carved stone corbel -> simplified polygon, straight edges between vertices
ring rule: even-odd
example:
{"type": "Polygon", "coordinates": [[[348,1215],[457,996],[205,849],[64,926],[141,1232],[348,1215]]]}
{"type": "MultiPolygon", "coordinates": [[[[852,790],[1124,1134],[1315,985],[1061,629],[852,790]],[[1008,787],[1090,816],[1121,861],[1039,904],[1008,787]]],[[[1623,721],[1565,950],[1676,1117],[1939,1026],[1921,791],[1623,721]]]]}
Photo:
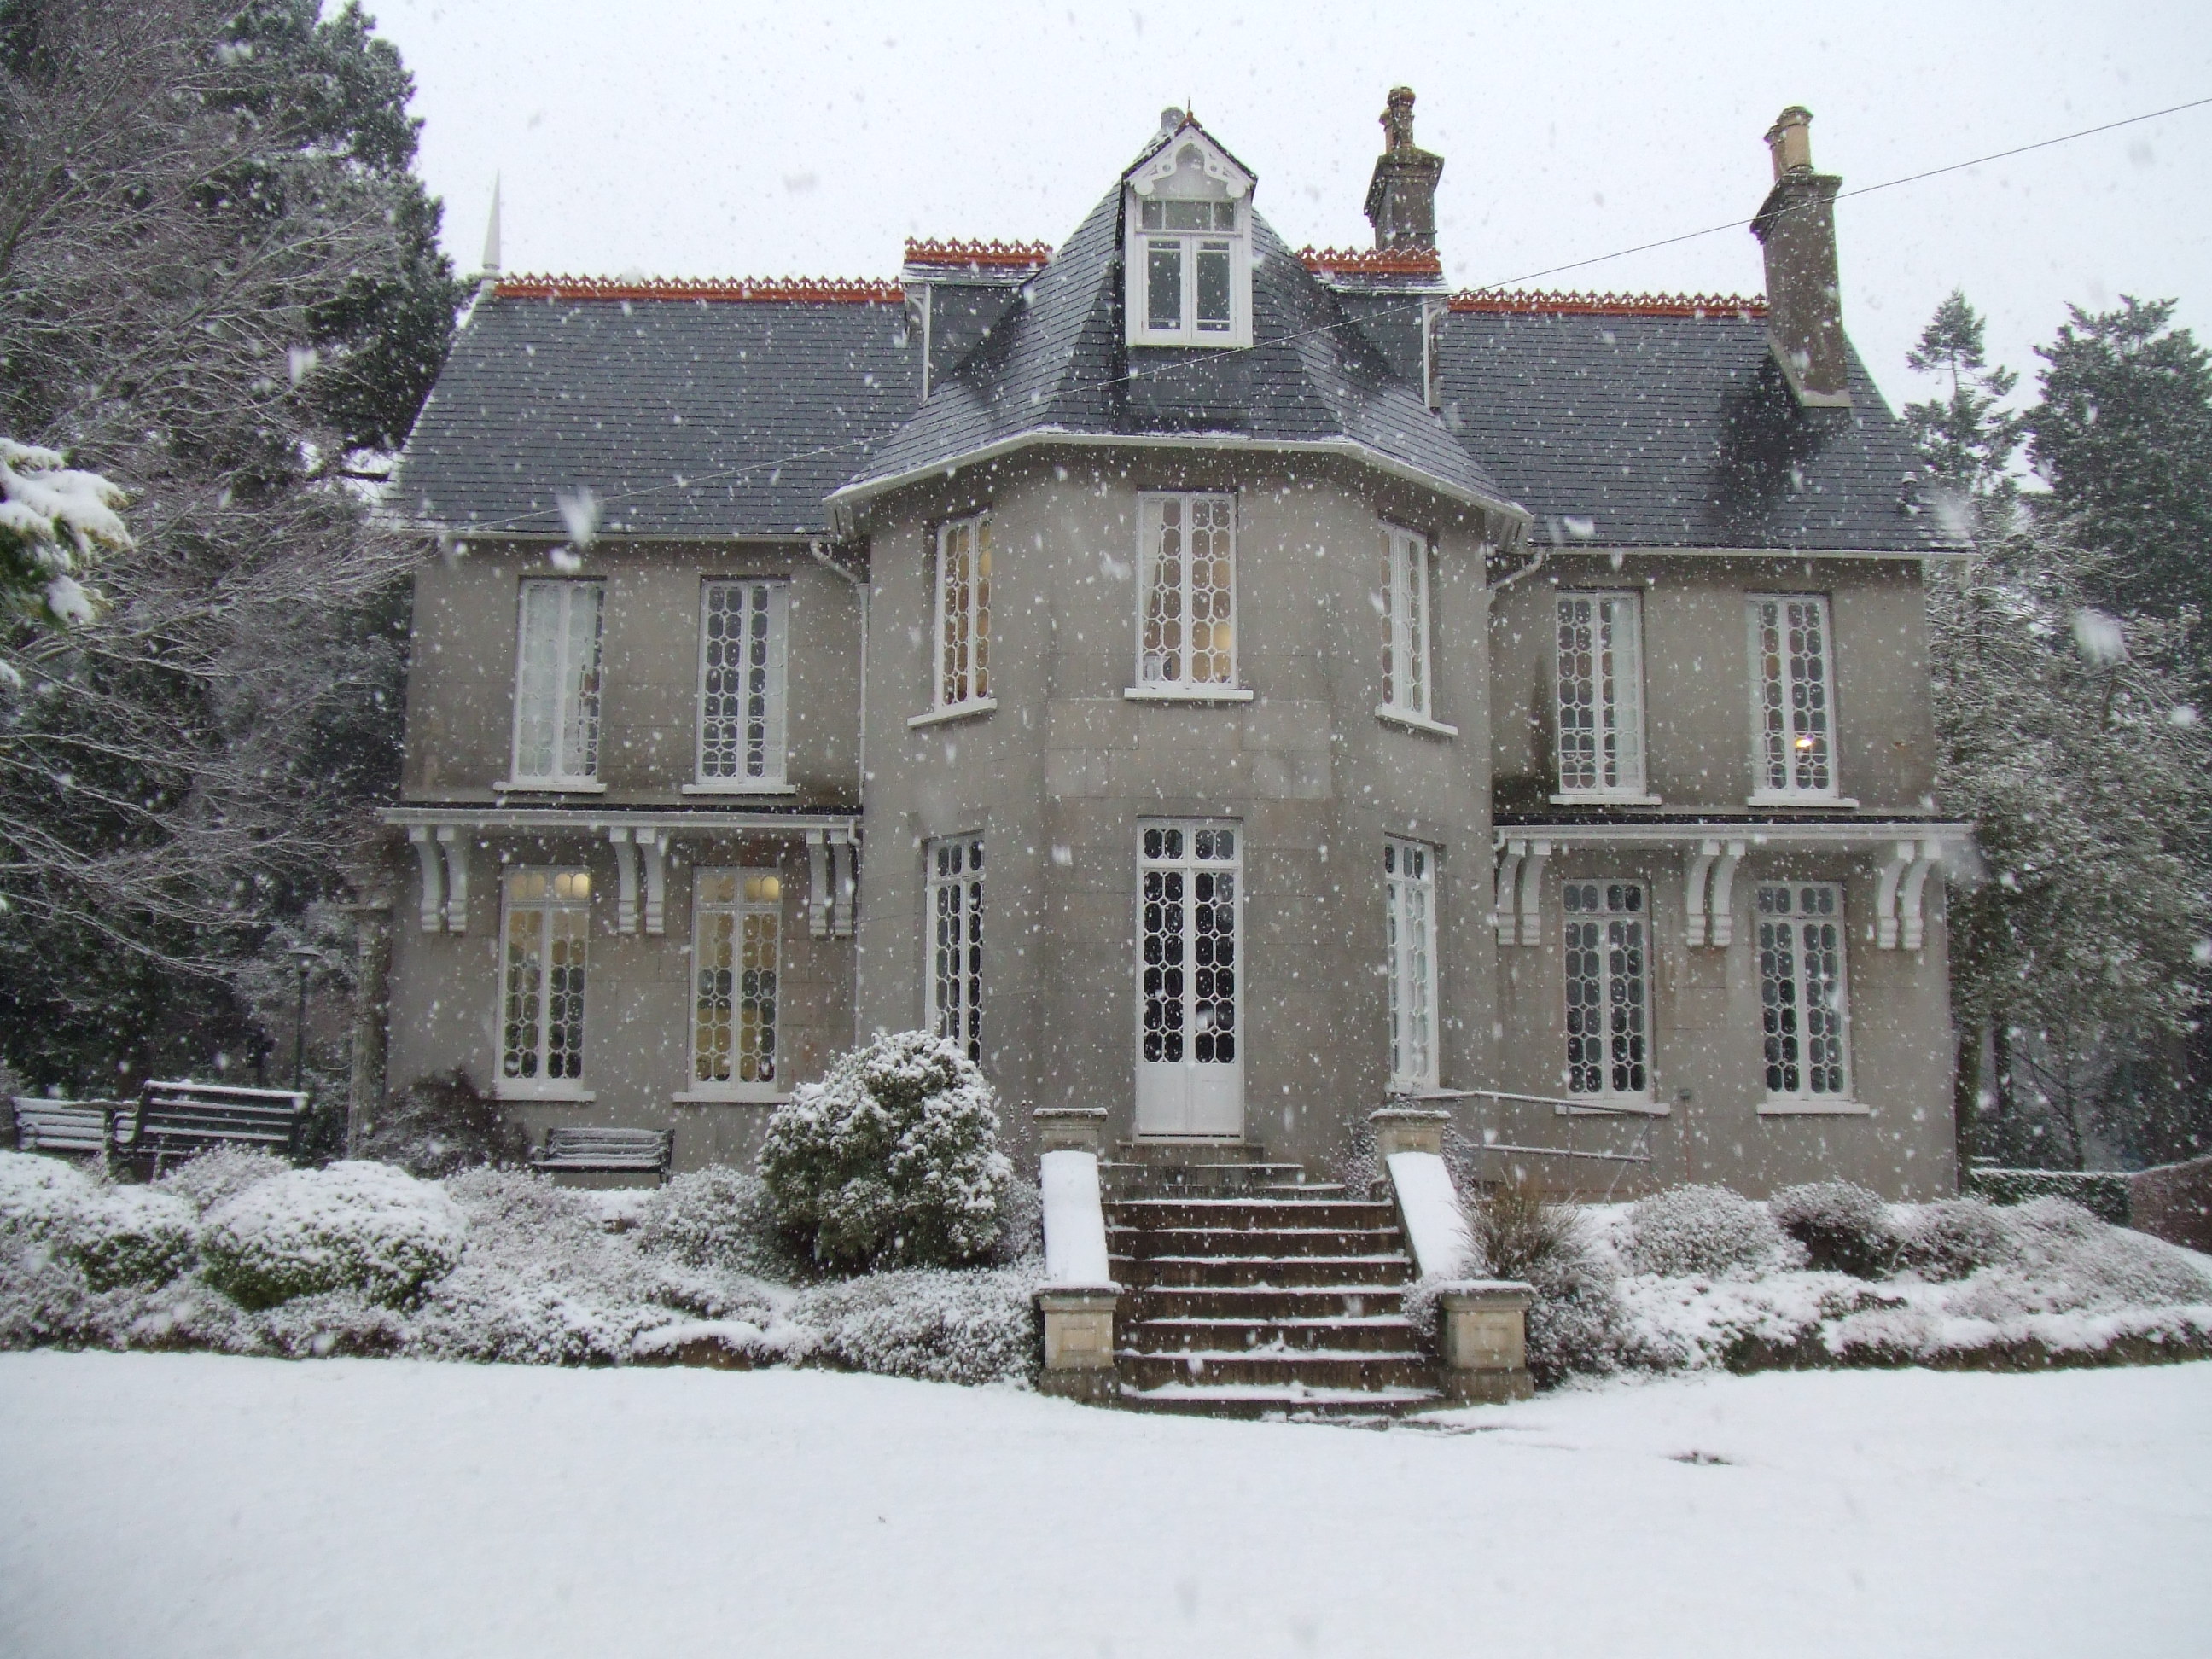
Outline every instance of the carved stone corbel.
{"type": "Polygon", "coordinates": [[[1740,841],[1726,842],[1713,867],[1709,915],[1710,943],[1717,947],[1727,947],[1733,940],[1732,884],[1736,870],[1745,851],[1746,842],[1740,841]]]}
{"type": "Polygon", "coordinates": [[[1922,950],[1925,935],[1924,888],[1931,874],[1936,872],[1942,858],[1942,842],[1931,839],[1920,842],[1919,854],[1906,874],[1900,896],[1902,911],[1902,947],[1908,951],[1922,950]]]}
{"type": "Polygon", "coordinates": [[[1494,875],[1492,922],[1500,945],[1512,945],[1517,938],[1517,880],[1519,869],[1526,851],[1526,842],[1516,841],[1505,843],[1498,857],[1494,875]]]}
{"type": "Polygon", "coordinates": [[[666,833],[659,830],[641,827],[634,830],[634,838],[642,866],[644,896],[644,932],[650,936],[661,936],[666,932],[665,913],[666,833]]]}
{"type": "Polygon", "coordinates": [[[469,892],[469,843],[465,831],[453,826],[441,826],[434,831],[446,870],[445,931],[458,934],[465,933],[469,892]]]}
{"type": "Polygon", "coordinates": [[[420,873],[419,925],[422,931],[430,933],[441,931],[444,926],[445,898],[442,854],[428,826],[419,824],[409,827],[408,838],[416,854],[420,873]]]}
{"type": "Polygon", "coordinates": [[[1536,946],[1541,940],[1541,897],[1543,873],[1552,849],[1549,842],[1530,842],[1528,853],[1521,865],[1518,878],[1520,942],[1522,946],[1536,946]]]}
{"type": "Polygon", "coordinates": [[[1917,858],[1917,845],[1911,841],[1896,842],[1879,869],[1876,897],[1876,947],[1889,951],[1897,948],[1899,939],[1898,899],[1900,880],[1917,858]]]}
{"type": "Polygon", "coordinates": [[[615,850],[617,879],[616,916],[617,933],[626,935],[636,933],[638,927],[638,904],[639,885],[638,849],[631,840],[631,830],[625,826],[610,827],[607,836],[615,850]]]}
{"type": "Polygon", "coordinates": [[[1722,849],[1717,841],[1703,842],[1689,862],[1686,889],[1686,942],[1692,947],[1705,945],[1707,932],[1707,890],[1711,869],[1722,849]]]}

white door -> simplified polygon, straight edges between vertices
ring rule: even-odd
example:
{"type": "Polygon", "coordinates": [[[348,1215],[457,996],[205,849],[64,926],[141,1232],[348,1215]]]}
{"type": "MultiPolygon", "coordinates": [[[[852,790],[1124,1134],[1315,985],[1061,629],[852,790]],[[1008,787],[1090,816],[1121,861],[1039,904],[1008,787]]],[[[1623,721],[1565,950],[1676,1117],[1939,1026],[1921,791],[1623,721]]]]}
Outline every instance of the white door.
{"type": "Polygon", "coordinates": [[[1183,821],[1146,823],[1139,830],[1136,1126],[1139,1135],[1235,1138],[1242,1136],[1243,1046],[1240,1017],[1241,826],[1234,822],[1183,821]]]}

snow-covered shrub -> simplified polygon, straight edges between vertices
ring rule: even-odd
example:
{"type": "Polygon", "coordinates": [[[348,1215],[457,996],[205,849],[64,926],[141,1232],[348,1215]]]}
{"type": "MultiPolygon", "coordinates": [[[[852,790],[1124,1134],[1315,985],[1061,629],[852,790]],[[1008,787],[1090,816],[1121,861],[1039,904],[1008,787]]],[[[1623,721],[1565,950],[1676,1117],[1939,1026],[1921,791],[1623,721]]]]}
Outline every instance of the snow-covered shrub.
{"type": "Polygon", "coordinates": [[[438,1178],[483,1164],[520,1165],[527,1161],[528,1147],[526,1132],[506,1118],[498,1102],[479,1092],[464,1070],[457,1070],[421,1078],[385,1101],[363,1126],[356,1145],[359,1157],[392,1164],[422,1178],[438,1178]]]}
{"type": "Polygon", "coordinates": [[[104,1291],[125,1285],[163,1285],[190,1268],[197,1254],[198,1213],[184,1199],[145,1187],[96,1188],[75,1216],[67,1243],[94,1291],[104,1291]]]}
{"type": "Polygon", "coordinates": [[[716,1166],[675,1176],[646,1204],[637,1242],[644,1251],[693,1267],[726,1269],[785,1281],[799,1275],[805,1264],[796,1257],[779,1229],[765,1183],[757,1176],[728,1167],[716,1166]]]}
{"type": "Polygon", "coordinates": [[[48,627],[77,625],[91,621],[101,599],[76,580],[92,567],[104,548],[127,549],[134,544],[123,522],[112,509],[126,500],[125,490],[100,475],[68,468],[63,453],[0,437],[0,609],[48,627]]]}
{"type": "Polygon", "coordinates": [[[1000,1269],[954,1271],[926,1269],[878,1273],[804,1291],[792,1310],[792,1322],[818,1333],[817,1358],[842,1366],[882,1375],[971,1384],[1026,1379],[1041,1362],[1041,1346],[1032,1297],[1038,1280],[1030,1272],[1000,1269]]]}
{"type": "Polygon", "coordinates": [[[2212,1278],[2196,1255],[2141,1233],[2110,1225],[2069,1200],[2048,1196],[1999,1212],[2011,1227],[2013,1255],[1971,1278],[1951,1304],[1951,1311],[1966,1317],[2002,1321],[2039,1314],[2091,1312],[2212,1304],[2212,1278]]]}
{"type": "Polygon", "coordinates": [[[1850,1182],[1829,1182],[1789,1187],[1777,1191],[1768,1201],[1768,1214],[1784,1233],[1805,1248],[1811,1268],[1871,1279],[1887,1267],[1895,1243],[1886,1203],[1873,1191],[1850,1182]]]}
{"type": "Polygon", "coordinates": [[[1044,1246],[1042,1194],[1037,1185],[1017,1175],[1009,1179],[1003,1189],[999,1206],[1000,1236],[987,1258],[993,1266],[1014,1267],[1043,1256],[1044,1246]]]}
{"type": "Polygon", "coordinates": [[[2021,1251],[2008,1215],[1979,1198],[1963,1198],[1924,1204],[1911,1212],[1896,1231],[1895,1259],[1898,1267],[1933,1283],[1962,1279],[1981,1268],[2016,1260],[2021,1251]]]}
{"type": "Polygon", "coordinates": [[[1639,1200],[1629,1211],[1621,1249],[1630,1272],[1676,1276],[1715,1275],[1784,1263],[1794,1251],[1765,1209],[1727,1188],[1685,1185],[1639,1200]]]}
{"type": "Polygon", "coordinates": [[[836,1060],[822,1082],[800,1085],[769,1121],[758,1164],[781,1225],[806,1243],[816,1261],[846,1268],[960,1265],[981,1258],[1000,1237],[1000,1202],[1013,1168],[998,1147],[999,1121],[991,1086],[957,1045],[925,1031],[884,1035],[836,1060]]]}
{"type": "Polygon", "coordinates": [[[460,1211],[441,1189],[384,1164],[346,1161],[317,1170],[295,1170],[258,1183],[214,1208],[206,1218],[201,1242],[207,1279],[246,1308],[268,1308],[295,1297],[343,1289],[356,1290],[374,1301],[395,1304],[453,1270],[462,1258],[465,1224],[460,1211]]]}
{"type": "Polygon", "coordinates": [[[204,1152],[163,1174],[155,1184],[156,1189],[173,1193],[204,1213],[261,1182],[285,1174],[293,1167],[285,1159],[259,1148],[223,1146],[204,1152]]]}
{"type": "Polygon", "coordinates": [[[0,1152],[0,1240],[13,1251],[37,1243],[58,1249],[65,1244],[81,1212],[92,1200],[98,1184],[77,1167],[48,1158],[15,1152],[0,1152]]]}

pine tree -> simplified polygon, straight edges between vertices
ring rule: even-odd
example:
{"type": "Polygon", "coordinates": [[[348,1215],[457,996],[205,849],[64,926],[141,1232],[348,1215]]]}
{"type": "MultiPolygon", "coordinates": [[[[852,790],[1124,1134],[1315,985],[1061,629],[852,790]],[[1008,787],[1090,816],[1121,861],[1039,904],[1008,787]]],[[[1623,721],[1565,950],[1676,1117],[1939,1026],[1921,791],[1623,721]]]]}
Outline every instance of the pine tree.
{"type": "Polygon", "coordinates": [[[2023,433],[2022,418],[2001,408],[2018,384],[2015,372],[1986,365],[1984,320],[1960,290],[1954,290],[1938,307],[1906,361],[1912,370],[1948,379],[1948,396],[1905,406],[1904,416],[1935,481],[1974,504],[1978,515],[2008,507],[2018,493],[2009,468],[2023,433]]]}

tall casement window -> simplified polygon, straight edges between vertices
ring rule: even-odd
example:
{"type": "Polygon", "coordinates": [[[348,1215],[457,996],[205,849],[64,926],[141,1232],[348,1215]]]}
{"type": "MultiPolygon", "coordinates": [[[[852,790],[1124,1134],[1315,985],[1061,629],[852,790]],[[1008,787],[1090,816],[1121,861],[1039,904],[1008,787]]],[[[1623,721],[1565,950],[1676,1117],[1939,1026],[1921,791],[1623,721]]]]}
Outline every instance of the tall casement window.
{"type": "Polygon", "coordinates": [[[1637,593],[1562,592],[1556,596],[1557,766],[1561,794],[1603,798],[1642,797],[1645,792],[1640,637],[1640,599],[1637,593]]]}
{"type": "Polygon", "coordinates": [[[1838,794],[1833,752],[1832,643],[1827,601],[1822,597],[1753,595],[1749,601],[1749,641],[1753,671],[1755,799],[1834,799],[1838,794]]]}
{"type": "Polygon", "coordinates": [[[1431,718],[1429,548],[1425,538],[1395,526],[1386,526],[1382,651],[1382,702],[1383,711],[1425,720],[1431,718]]]}
{"type": "Polygon", "coordinates": [[[981,1063],[980,1002],[983,914],[983,840],[977,835],[935,840],[926,846],[931,1017],[936,1034],[958,1042],[970,1059],[981,1063]]]}
{"type": "Polygon", "coordinates": [[[780,581],[717,580],[704,583],[702,599],[697,769],[699,785],[737,790],[781,786],[784,780],[788,587],[780,581]]]}
{"type": "Polygon", "coordinates": [[[586,870],[533,867],[509,870],[504,878],[502,932],[503,965],[501,1086],[504,1092],[557,1094],[575,1091],[583,1075],[585,1002],[591,879],[586,870]]]}
{"type": "Polygon", "coordinates": [[[1127,205],[1128,343],[1140,345],[1238,346],[1250,343],[1249,181],[1209,145],[1192,138],[1171,149],[1137,171],[1127,205]]]}
{"type": "Polygon", "coordinates": [[[1438,1069],[1435,1031],[1437,994],[1434,850],[1425,844],[1391,838],[1385,842],[1384,861],[1391,1086],[1401,1091],[1437,1086],[1438,1069]]]}
{"type": "Polygon", "coordinates": [[[701,869],[695,877],[694,948],[693,1091],[699,1094],[763,1095],[775,1092],[779,1076],[776,1037],[781,915],[781,875],[772,870],[701,869]]]}
{"type": "Polygon", "coordinates": [[[1836,884],[1800,882],[1759,885],[1756,896],[1765,1089],[1771,1098],[1842,1102],[1850,1099],[1847,1056],[1843,895],[1836,884]]]}
{"type": "Polygon", "coordinates": [[[1567,1093],[1573,1095],[1650,1098],[1648,971],[1649,930],[1646,890],[1638,883],[1570,881],[1564,885],[1567,1093]]]}
{"type": "Polygon", "coordinates": [[[936,585],[937,638],[936,708],[945,710],[990,703],[993,700],[990,663],[992,544],[990,519],[986,514],[942,524],[938,533],[936,585]]]}
{"type": "Polygon", "coordinates": [[[550,787],[579,784],[595,787],[600,714],[603,584],[596,580],[532,580],[521,583],[512,782],[550,787]]]}
{"type": "Polygon", "coordinates": [[[1140,497],[1140,565],[1138,680],[1139,689],[1170,692],[1233,688],[1237,684],[1235,640],[1235,496],[1228,495],[1164,494],[1140,497]]]}

